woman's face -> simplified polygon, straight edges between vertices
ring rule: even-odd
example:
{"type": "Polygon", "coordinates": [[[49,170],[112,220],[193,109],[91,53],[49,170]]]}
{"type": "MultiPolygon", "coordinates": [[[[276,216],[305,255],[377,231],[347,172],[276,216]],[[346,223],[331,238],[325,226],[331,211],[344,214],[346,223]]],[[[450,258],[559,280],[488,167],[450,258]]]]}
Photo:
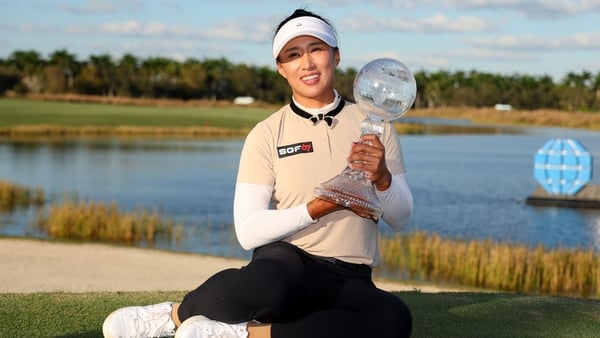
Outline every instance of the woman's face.
{"type": "Polygon", "coordinates": [[[289,41],[283,48],[279,55],[277,65],[278,71],[288,82],[292,90],[295,100],[299,103],[308,108],[318,108],[334,101],[333,83],[334,71],[340,61],[339,50],[331,47],[321,40],[311,36],[300,36],[289,41]]]}

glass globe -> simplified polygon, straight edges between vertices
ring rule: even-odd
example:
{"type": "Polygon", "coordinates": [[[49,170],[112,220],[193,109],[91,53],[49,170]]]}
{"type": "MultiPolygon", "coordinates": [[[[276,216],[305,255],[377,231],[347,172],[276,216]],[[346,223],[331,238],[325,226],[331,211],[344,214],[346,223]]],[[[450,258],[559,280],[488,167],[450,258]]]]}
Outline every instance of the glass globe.
{"type": "Polygon", "coordinates": [[[401,62],[397,60],[389,58],[380,58],[372,61],[363,66],[355,78],[353,88],[353,95],[360,109],[371,116],[387,122],[398,119],[408,111],[414,102],[416,95],[416,82],[413,74],[410,69],[401,62]]]}

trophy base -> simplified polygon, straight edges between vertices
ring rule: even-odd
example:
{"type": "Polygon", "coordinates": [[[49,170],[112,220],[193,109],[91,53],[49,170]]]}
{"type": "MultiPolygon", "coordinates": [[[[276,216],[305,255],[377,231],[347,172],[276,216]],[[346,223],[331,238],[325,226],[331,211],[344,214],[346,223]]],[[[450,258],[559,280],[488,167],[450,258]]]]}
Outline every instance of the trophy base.
{"type": "Polygon", "coordinates": [[[319,198],[336,204],[341,205],[356,211],[362,214],[367,214],[371,216],[375,219],[379,219],[383,212],[381,204],[374,191],[375,187],[367,178],[356,178],[344,171],[343,173],[323,183],[314,190],[315,196],[319,198]]]}

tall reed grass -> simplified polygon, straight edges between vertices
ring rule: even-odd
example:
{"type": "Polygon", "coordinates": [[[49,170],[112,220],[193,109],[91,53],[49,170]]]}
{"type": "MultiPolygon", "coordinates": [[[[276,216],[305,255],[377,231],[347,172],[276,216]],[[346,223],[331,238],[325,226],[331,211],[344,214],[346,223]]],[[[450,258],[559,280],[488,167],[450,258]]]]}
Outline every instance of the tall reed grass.
{"type": "Polygon", "coordinates": [[[33,205],[42,205],[45,201],[44,191],[40,188],[35,188],[33,189],[26,187],[4,180],[0,180],[0,211],[6,212],[11,211],[18,207],[33,205]]]}
{"type": "Polygon", "coordinates": [[[515,292],[562,296],[571,296],[587,298],[600,298],[600,255],[592,249],[567,249],[561,248],[549,250],[540,245],[533,249],[523,245],[514,245],[475,240],[467,241],[444,239],[437,235],[431,235],[418,231],[406,235],[381,239],[382,263],[387,271],[406,278],[515,292]]]}
{"type": "Polygon", "coordinates": [[[72,239],[133,244],[144,242],[150,245],[154,243],[157,236],[161,236],[178,241],[183,237],[183,225],[176,223],[172,220],[164,217],[156,211],[151,212],[140,210],[129,212],[120,211],[114,202],[109,204],[100,202],[72,201],[67,201],[60,205],[53,205],[47,213],[38,216],[37,224],[53,238],[72,239]]]}

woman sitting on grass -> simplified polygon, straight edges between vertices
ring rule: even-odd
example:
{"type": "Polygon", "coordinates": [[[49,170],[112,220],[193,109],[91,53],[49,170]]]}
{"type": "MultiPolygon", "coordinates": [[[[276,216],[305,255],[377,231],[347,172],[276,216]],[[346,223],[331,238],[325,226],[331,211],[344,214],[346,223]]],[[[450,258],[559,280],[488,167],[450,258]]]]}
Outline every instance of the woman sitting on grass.
{"type": "Polygon", "coordinates": [[[160,337],[172,335],[176,337],[252,337],[296,338],[407,337],[411,334],[412,320],[410,310],[400,298],[376,287],[371,278],[371,268],[379,263],[378,222],[362,211],[354,210],[314,197],[314,188],[342,171],[348,164],[367,173],[383,206],[383,221],[397,231],[407,224],[412,211],[412,196],[407,183],[398,134],[388,125],[380,139],[374,135],[360,136],[361,122],[367,116],[354,105],[341,98],[333,86],[334,72],[340,61],[337,37],[332,26],[324,19],[308,11],[299,9],[281,23],[273,39],[273,55],[279,72],[289,83],[292,93],[292,102],[255,126],[245,141],[240,160],[234,200],[234,219],[236,234],[243,248],[255,251],[249,264],[239,269],[227,269],[214,275],[196,289],[188,293],[179,304],[168,302],[154,305],[126,307],[115,311],[106,318],[103,327],[104,337],[160,337]]]}

